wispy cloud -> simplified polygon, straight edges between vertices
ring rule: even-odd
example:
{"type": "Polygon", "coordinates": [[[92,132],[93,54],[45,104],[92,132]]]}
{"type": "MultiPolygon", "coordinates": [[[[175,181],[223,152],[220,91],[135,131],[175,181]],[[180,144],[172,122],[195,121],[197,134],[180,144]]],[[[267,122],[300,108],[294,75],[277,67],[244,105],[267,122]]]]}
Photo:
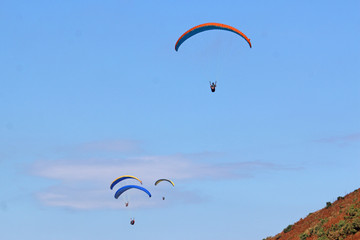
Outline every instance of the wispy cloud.
{"type": "Polygon", "coordinates": [[[0,208],[2,211],[6,211],[7,209],[7,203],[4,201],[0,201],[0,208]]]}
{"type": "Polygon", "coordinates": [[[82,180],[101,182],[108,182],[114,178],[118,177],[119,173],[125,173],[138,176],[142,176],[143,181],[152,181],[159,177],[165,177],[179,180],[188,179],[205,179],[224,178],[226,179],[235,177],[239,179],[243,177],[244,172],[252,172],[263,169],[278,170],[284,170],[285,168],[275,164],[257,161],[251,162],[239,162],[233,163],[229,162],[219,163],[207,163],[203,161],[195,161],[186,155],[178,154],[177,155],[159,156],[144,156],[136,158],[132,158],[113,160],[92,160],[88,162],[84,161],[69,160],[57,161],[39,161],[34,164],[32,170],[36,175],[52,179],[57,179],[63,181],[84,181],[82,180]]]}
{"type": "Polygon", "coordinates": [[[133,191],[129,192],[131,196],[127,195],[123,197],[121,195],[118,200],[113,197],[115,190],[113,191],[104,188],[91,186],[93,187],[90,189],[82,188],[77,184],[70,186],[64,184],[47,189],[48,190],[37,194],[38,199],[45,205],[49,206],[64,207],[72,209],[86,210],[91,209],[117,209],[126,208],[124,203],[130,200],[130,208],[140,208],[159,207],[165,205],[161,198],[164,194],[169,196],[166,203],[186,203],[191,204],[204,202],[206,198],[195,191],[184,190],[168,191],[162,191],[152,186],[145,186],[152,193],[152,197],[150,199],[145,193],[138,191],[133,191]]]}
{"type": "Polygon", "coordinates": [[[349,144],[353,142],[359,142],[360,140],[360,133],[353,133],[355,134],[351,134],[342,136],[337,136],[325,138],[320,139],[316,140],[317,142],[326,143],[332,143],[337,144],[341,146],[344,146],[349,144]]]}
{"type": "MultiPolygon", "coordinates": [[[[45,191],[38,194],[39,199],[46,205],[57,206],[62,206],[79,209],[107,208],[124,207],[115,201],[111,195],[115,194],[108,189],[111,182],[120,175],[130,174],[139,177],[143,182],[145,187],[149,188],[157,194],[158,189],[153,187],[153,183],[160,178],[167,178],[172,179],[175,183],[184,181],[220,179],[224,180],[229,179],[237,179],[251,177],[258,171],[263,170],[288,170],[285,168],[274,164],[261,162],[211,163],[195,160],[195,156],[200,158],[201,154],[193,154],[189,155],[179,154],[174,155],[162,156],[143,156],[135,158],[127,158],[115,160],[94,160],[89,162],[83,161],[71,161],[67,160],[59,161],[39,161],[34,164],[31,170],[34,175],[58,181],[58,185],[50,188],[45,191]]],[[[179,195],[179,199],[183,199],[188,202],[195,201],[201,201],[202,197],[197,193],[177,187],[173,194],[179,195]]],[[[146,207],[156,205],[157,201],[148,201],[140,192],[135,194],[133,193],[137,207],[146,207]]]]}

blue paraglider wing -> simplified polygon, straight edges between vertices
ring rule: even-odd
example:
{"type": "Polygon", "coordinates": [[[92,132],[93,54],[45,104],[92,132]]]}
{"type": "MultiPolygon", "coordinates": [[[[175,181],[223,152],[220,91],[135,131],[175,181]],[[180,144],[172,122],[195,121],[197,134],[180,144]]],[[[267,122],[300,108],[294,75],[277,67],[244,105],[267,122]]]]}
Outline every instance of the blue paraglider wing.
{"type": "Polygon", "coordinates": [[[119,189],[118,189],[114,196],[117,200],[118,198],[118,197],[126,191],[133,188],[138,189],[148,194],[149,197],[151,197],[151,193],[146,189],[140,186],[134,185],[127,185],[123,187],[119,189]]]}

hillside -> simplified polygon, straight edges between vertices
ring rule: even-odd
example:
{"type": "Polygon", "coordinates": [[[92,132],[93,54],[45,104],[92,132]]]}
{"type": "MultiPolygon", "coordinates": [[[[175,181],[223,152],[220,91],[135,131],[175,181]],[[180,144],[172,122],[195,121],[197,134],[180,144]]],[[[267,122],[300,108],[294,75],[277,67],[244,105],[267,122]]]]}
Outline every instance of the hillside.
{"type": "Polygon", "coordinates": [[[294,224],[287,227],[280,233],[273,237],[264,238],[264,240],[313,240],[317,239],[322,240],[360,240],[360,189],[358,189],[344,197],[338,197],[336,201],[332,203],[331,202],[327,202],[324,208],[308,215],[306,218],[300,220],[294,224]]]}

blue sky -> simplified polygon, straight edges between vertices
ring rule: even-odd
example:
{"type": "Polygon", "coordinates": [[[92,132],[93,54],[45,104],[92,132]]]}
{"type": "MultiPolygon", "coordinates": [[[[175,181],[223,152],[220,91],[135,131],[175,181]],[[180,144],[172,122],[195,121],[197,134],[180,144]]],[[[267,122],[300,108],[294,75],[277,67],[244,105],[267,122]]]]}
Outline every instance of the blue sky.
{"type": "Polygon", "coordinates": [[[280,232],[288,225],[323,207],[326,203],[359,188],[360,152],[360,62],[359,1],[217,1],[50,1],[15,1],[0,2],[1,53],[0,58],[0,117],[0,230],[2,239],[71,240],[117,239],[121,238],[144,239],[261,239],[280,232]],[[116,177],[127,174],[138,176],[153,195],[151,199],[141,192],[129,191],[130,207],[124,208],[124,199],[114,199],[109,186],[116,177]],[[236,27],[250,38],[253,46],[251,50],[242,38],[227,31],[208,31],[187,40],[176,53],[174,46],[180,35],[193,26],[207,22],[219,22],[236,27]],[[170,178],[176,183],[174,188],[165,185],[154,188],[153,183],[160,178],[170,178]],[[211,94],[208,81],[218,81],[217,91],[211,94]],[[131,217],[137,219],[134,227],[128,223],[131,217]],[[166,202],[160,199],[165,194],[166,202]]]}

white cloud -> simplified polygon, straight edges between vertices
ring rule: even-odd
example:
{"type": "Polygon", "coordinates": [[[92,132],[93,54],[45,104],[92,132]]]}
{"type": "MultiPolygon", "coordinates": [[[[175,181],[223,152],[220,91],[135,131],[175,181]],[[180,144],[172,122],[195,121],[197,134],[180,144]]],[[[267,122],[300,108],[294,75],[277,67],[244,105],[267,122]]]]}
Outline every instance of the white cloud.
{"type": "Polygon", "coordinates": [[[360,133],[355,133],[351,134],[342,136],[336,136],[332,137],[324,138],[317,140],[317,142],[328,143],[335,143],[341,146],[343,146],[349,144],[353,142],[359,142],[360,140],[360,133]]]}
{"type": "MultiPolygon", "coordinates": [[[[190,155],[176,154],[178,155],[160,156],[144,156],[136,158],[131,158],[114,160],[80,161],[39,161],[33,165],[32,174],[45,178],[58,180],[59,184],[46,190],[38,194],[38,199],[46,205],[55,206],[61,206],[79,209],[108,208],[125,207],[113,198],[114,191],[110,191],[109,186],[112,181],[121,175],[133,175],[139,177],[143,182],[145,187],[156,195],[160,195],[159,188],[154,188],[153,183],[160,178],[168,178],[177,183],[186,180],[227,179],[250,177],[256,170],[264,169],[279,170],[279,166],[267,163],[259,162],[219,163],[207,163],[203,161],[197,161],[192,158],[199,155],[190,155]]],[[[174,188],[171,191],[175,199],[181,199],[186,202],[194,202],[202,201],[202,196],[194,191],[184,189],[174,188]]],[[[136,201],[133,201],[133,207],[146,207],[153,206],[160,203],[151,199],[149,200],[144,193],[139,191],[129,190],[136,201]]],[[[130,184],[138,184],[134,182],[130,184]]]]}

